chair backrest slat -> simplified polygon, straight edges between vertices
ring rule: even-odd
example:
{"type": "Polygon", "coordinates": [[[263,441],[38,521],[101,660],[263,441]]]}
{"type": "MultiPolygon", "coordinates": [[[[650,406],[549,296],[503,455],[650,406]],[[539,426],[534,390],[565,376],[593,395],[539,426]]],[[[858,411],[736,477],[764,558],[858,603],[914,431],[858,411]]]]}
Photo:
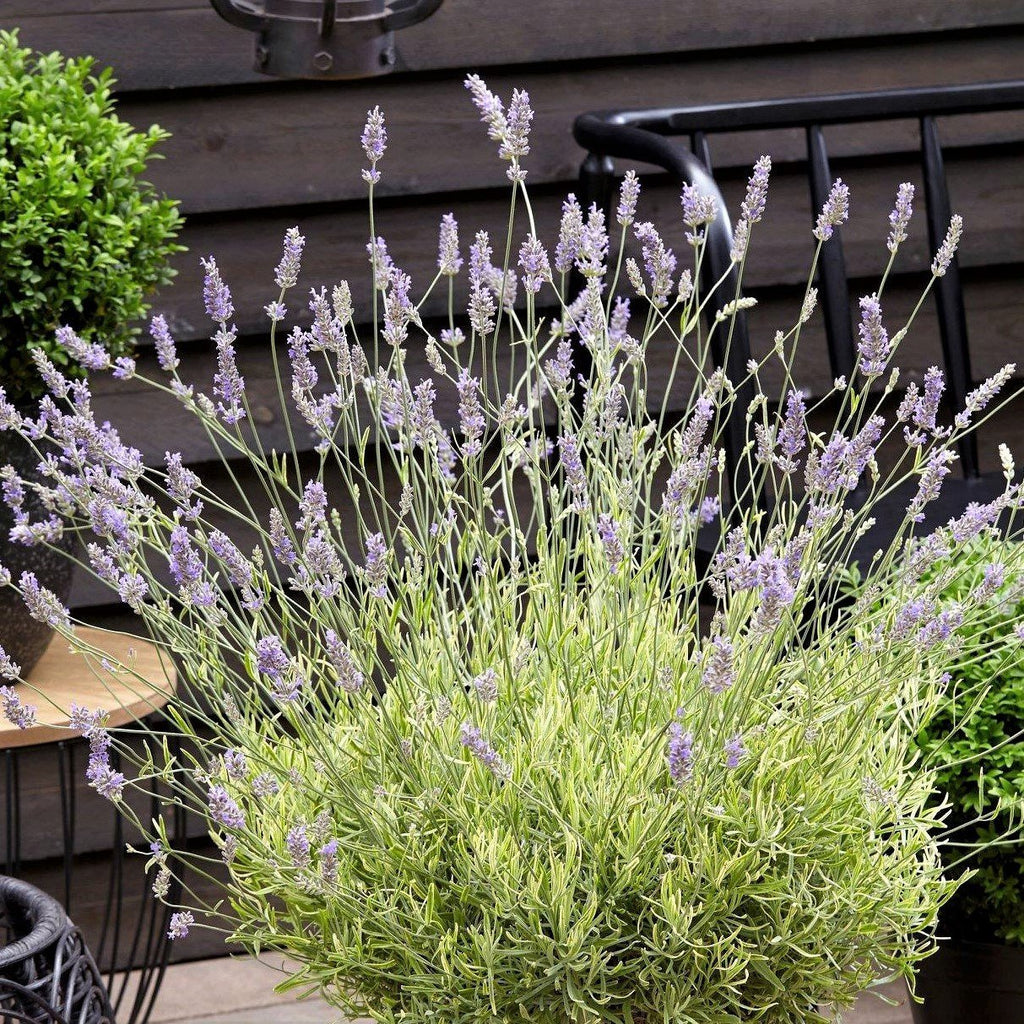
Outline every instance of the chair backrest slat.
{"type": "MultiPolygon", "coordinates": [[[[830,367],[834,377],[843,376],[851,380],[855,364],[855,349],[852,331],[846,268],[841,233],[837,231],[821,248],[818,270],[819,299],[826,325],[826,334],[830,367]]],[[[812,217],[815,221],[830,193],[833,183],[823,129],[818,125],[811,125],[806,129],[812,211],[812,217]]]]}
{"type": "MultiPolygon", "coordinates": [[[[955,413],[964,409],[965,399],[973,384],[970,362],[966,318],[958,259],[955,254],[944,275],[936,280],[935,287],[940,336],[945,367],[948,403],[955,413]]],[[[930,247],[934,253],[943,242],[951,218],[951,207],[942,151],[935,119],[931,115],[920,118],[923,175],[930,247]]],[[[960,440],[958,447],[964,476],[977,477],[979,472],[976,434],[972,433],[960,440]]]]}

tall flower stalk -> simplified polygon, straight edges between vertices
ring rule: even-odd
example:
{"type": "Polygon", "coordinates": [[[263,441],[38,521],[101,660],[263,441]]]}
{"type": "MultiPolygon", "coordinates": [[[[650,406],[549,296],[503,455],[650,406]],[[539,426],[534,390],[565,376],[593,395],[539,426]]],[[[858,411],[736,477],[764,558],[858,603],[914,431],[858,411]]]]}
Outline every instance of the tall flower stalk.
{"type": "MultiPolygon", "coordinates": [[[[697,288],[713,202],[684,189],[685,261],[639,213],[640,180],[626,176],[611,238],[602,211],[567,200],[552,256],[537,231],[525,182],[531,113],[525,92],[505,104],[474,76],[467,83],[531,225],[498,245],[478,231],[464,262],[453,214],[441,221],[437,279],[469,276],[467,317],[434,335],[373,222],[368,245],[378,323],[360,324],[347,283],[310,293],[311,328],[292,328],[280,401],[293,437],[311,436],[314,460],[263,450],[235,361],[232,296],[213,259],[204,262],[219,365],[211,396],[182,381],[166,321],[152,323],[162,375],[147,383],[177,399],[224,452],[238,496],[209,487],[172,452],[157,469],[92,414],[89,388],[37,357],[51,393],[32,420],[0,401],[0,425],[59,452],[45,459],[46,524],[22,513],[24,483],[6,468],[3,491],[22,541],[48,543],[61,528],[85,539],[83,566],[126,599],[180,677],[166,727],[150,723],[142,756],[105,725],[106,708],[71,718],[91,738],[90,779],[145,835],[159,894],[180,865],[209,874],[210,862],[169,831],[169,814],[142,820],[123,796],[135,779],[161,778],[175,802],[199,811],[227,868],[226,905],[177,907],[170,934],[217,926],[253,949],[279,948],[302,966],[290,984],[321,989],[336,1006],[382,1020],[636,1021],[822,1020],[817,1005],[847,1006],[869,982],[903,974],[930,950],[937,911],[956,885],[941,876],[942,808],[912,740],[937,707],[957,635],[985,601],[944,604],[929,568],[1016,511],[1021,495],[1010,470],[1002,496],[921,537],[915,522],[940,488],[958,438],[976,426],[1013,368],[984,383],[951,427],[935,420],[940,379],[909,387],[894,420],[884,417],[903,335],[884,326],[883,287],[864,299],[858,371],[824,398],[839,409],[833,428],[819,434],[792,376],[796,337],[814,309],[811,287],[794,326],[746,370],[758,393],[747,413],[749,492],[765,498],[730,509],[721,433],[742,384],[714,366],[701,312],[723,306],[712,330],[725,330],[751,299],[697,288]],[[880,500],[909,478],[920,484],[896,539],[867,566],[864,595],[852,607],[838,596],[852,548],[880,500]],[[675,354],[659,394],[648,378],[647,351],[657,343],[675,354]],[[902,446],[889,470],[878,468],[882,444],[902,446]],[[572,361],[576,345],[588,349],[590,368],[582,377],[572,361]],[[432,377],[410,371],[420,349],[432,377]],[[784,382],[777,395],[761,386],[770,373],[784,382]],[[699,550],[718,531],[710,562],[699,550]],[[184,733],[182,754],[163,740],[184,733]],[[112,748],[129,776],[111,771],[112,748]],[[572,270],[583,286],[566,296],[572,270]]],[[[289,230],[275,280],[280,294],[267,307],[273,351],[301,275],[302,235],[289,230]]],[[[750,183],[733,258],[741,265],[766,203],[770,161],[760,160],[750,183]]],[[[82,651],[70,617],[34,580],[1,578],[82,651]]],[[[813,230],[819,250],[847,218],[850,191],[838,181],[813,230]]],[[[387,133],[377,108],[363,133],[371,196],[387,133]]],[[[4,686],[4,712],[19,725],[32,721],[23,690],[4,686]]],[[[889,224],[893,259],[911,213],[905,187],[889,224]]],[[[94,354],[66,330],[65,347],[83,362],[94,354]]],[[[3,655],[0,670],[12,684],[19,670],[3,655]]],[[[132,679],[131,664],[104,667],[132,679]]]]}

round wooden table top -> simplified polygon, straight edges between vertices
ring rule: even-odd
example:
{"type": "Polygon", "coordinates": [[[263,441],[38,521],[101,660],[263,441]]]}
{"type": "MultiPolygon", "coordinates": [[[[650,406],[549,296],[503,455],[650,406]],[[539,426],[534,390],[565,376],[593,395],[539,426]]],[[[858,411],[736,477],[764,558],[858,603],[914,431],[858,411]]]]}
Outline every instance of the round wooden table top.
{"type": "Polygon", "coordinates": [[[42,657],[30,673],[26,682],[13,687],[22,702],[36,707],[36,724],[26,729],[21,729],[0,716],[0,750],[70,739],[79,734],[68,729],[68,711],[72,703],[90,710],[101,708],[108,712],[106,726],[117,726],[140,719],[164,706],[174,691],[177,676],[171,661],[152,643],[127,634],[80,626],[74,631],[82,643],[103,652],[113,665],[124,665],[125,669],[113,671],[101,663],[102,654],[72,649],[66,639],[55,633],[42,657]]]}

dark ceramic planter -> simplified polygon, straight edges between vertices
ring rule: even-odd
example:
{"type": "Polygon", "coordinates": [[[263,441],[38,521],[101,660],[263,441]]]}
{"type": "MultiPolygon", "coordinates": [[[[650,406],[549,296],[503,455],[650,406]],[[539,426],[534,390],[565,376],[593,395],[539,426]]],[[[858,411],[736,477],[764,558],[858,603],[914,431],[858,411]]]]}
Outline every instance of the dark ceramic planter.
{"type": "MultiPolygon", "coordinates": [[[[12,579],[16,582],[24,571],[33,572],[41,585],[52,591],[66,604],[70,592],[73,570],[73,563],[65,556],[44,546],[27,546],[11,542],[8,535],[14,518],[7,505],[0,501],[0,563],[10,570],[12,579]]],[[[50,627],[31,618],[20,597],[12,588],[0,588],[0,644],[12,659],[21,666],[23,676],[27,675],[46,649],[52,634],[50,627]]],[[[28,444],[10,431],[1,431],[0,436],[0,467],[10,463],[25,480],[37,479],[37,459],[28,444]]],[[[26,506],[32,519],[44,518],[45,513],[35,496],[26,487],[26,506]]]]}
{"type": "Polygon", "coordinates": [[[923,1004],[912,1004],[914,1024],[1019,1024],[1024,1021],[1024,948],[993,944],[963,942],[940,945],[939,950],[920,965],[918,972],[918,993],[924,1000],[923,1004]]]}

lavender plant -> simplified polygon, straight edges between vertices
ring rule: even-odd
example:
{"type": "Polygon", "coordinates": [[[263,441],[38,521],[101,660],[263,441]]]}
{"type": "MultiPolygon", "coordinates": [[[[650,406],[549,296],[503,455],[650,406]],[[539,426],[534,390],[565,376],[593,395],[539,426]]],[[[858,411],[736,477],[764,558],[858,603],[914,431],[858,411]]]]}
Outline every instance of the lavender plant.
{"type": "MultiPolygon", "coordinates": [[[[940,486],[958,437],[975,426],[1013,367],[983,385],[951,427],[937,425],[938,376],[908,390],[893,423],[881,411],[898,378],[892,362],[908,324],[888,335],[881,312],[883,289],[910,217],[911,188],[901,186],[880,288],[863,301],[858,371],[830,394],[840,412],[824,435],[808,427],[815,408],[792,381],[793,352],[815,302],[809,285],[798,321],[747,371],[758,395],[747,411],[746,489],[724,517],[719,497],[730,492],[719,436],[741,384],[714,365],[701,313],[722,306],[713,331],[726,331],[747,296],[697,288],[714,203],[687,187],[681,200],[689,250],[678,258],[651,222],[637,222],[638,178],[626,175],[611,233],[601,212],[568,198],[553,250],[541,241],[525,181],[532,111],[522,91],[505,104],[474,75],[466,82],[511,179],[510,237],[496,243],[479,231],[464,256],[453,215],[440,223],[437,274],[418,303],[374,224],[372,199],[387,147],[383,115],[372,110],[363,136],[372,213],[368,248],[375,318],[361,330],[347,283],[310,293],[311,328],[292,328],[279,400],[293,431],[313,432],[317,459],[263,449],[236,362],[232,296],[213,258],[203,264],[219,366],[209,394],[180,379],[174,342],[160,316],[151,328],[162,375],[151,387],[176,397],[234,467],[244,461],[269,512],[241,485],[228,497],[208,486],[173,453],[156,469],[91,412],[89,387],[35,356],[50,391],[34,420],[1,403],[2,425],[61,452],[45,461],[49,519],[32,522],[22,511],[23,482],[3,471],[19,540],[43,544],[72,529],[86,540],[86,568],[117,591],[180,672],[167,729],[151,724],[142,756],[105,724],[106,709],[71,709],[70,728],[91,738],[89,780],[145,834],[158,896],[178,869],[215,874],[214,865],[126,799],[134,780],[162,779],[175,803],[202,813],[226,870],[223,904],[177,907],[170,934],[217,926],[252,950],[282,949],[297,966],[284,986],[320,991],[338,1008],[382,1020],[633,1022],[822,1021],[876,980],[904,976],[932,949],[936,913],[955,887],[940,867],[944,808],[913,741],[943,699],[945,657],[983,602],[967,593],[944,605],[927,571],[1020,502],[1010,466],[1004,495],[922,538],[915,523],[940,486]],[[911,477],[921,482],[898,537],[871,565],[864,595],[850,608],[831,595],[876,502],[911,477]],[[651,390],[646,353],[655,338],[675,355],[666,387],[651,390]],[[431,332],[420,311],[435,289],[449,291],[448,325],[431,332]],[[718,525],[719,547],[708,568],[697,556],[698,534],[718,525]],[[454,279],[467,271],[467,318],[453,315],[454,279]],[[444,426],[436,411],[443,392],[457,399],[458,427],[444,426]],[[902,455],[883,473],[875,452],[902,437],[902,455]],[[409,365],[419,349],[433,370],[419,381],[409,365]],[[779,395],[761,386],[770,370],[782,369],[779,395]]],[[[276,338],[300,276],[303,236],[289,230],[267,313],[276,338]]],[[[770,161],[758,161],[740,214],[733,256],[739,271],[766,202],[770,161]]],[[[87,655],[68,612],[26,575],[4,581],[87,655]]],[[[838,181],[815,227],[818,251],[847,218],[848,190],[838,181]]],[[[65,329],[61,343],[92,372],[109,369],[107,353],[65,329]]],[[[3,689],[8,717],[30,723],[24,687],[3,689]]],[[[931,272],[944,274],[960,229],[956,220],[931,272]]],[[[132,680],[133,666],[96,662],[98,669],[132,680]]]]}

